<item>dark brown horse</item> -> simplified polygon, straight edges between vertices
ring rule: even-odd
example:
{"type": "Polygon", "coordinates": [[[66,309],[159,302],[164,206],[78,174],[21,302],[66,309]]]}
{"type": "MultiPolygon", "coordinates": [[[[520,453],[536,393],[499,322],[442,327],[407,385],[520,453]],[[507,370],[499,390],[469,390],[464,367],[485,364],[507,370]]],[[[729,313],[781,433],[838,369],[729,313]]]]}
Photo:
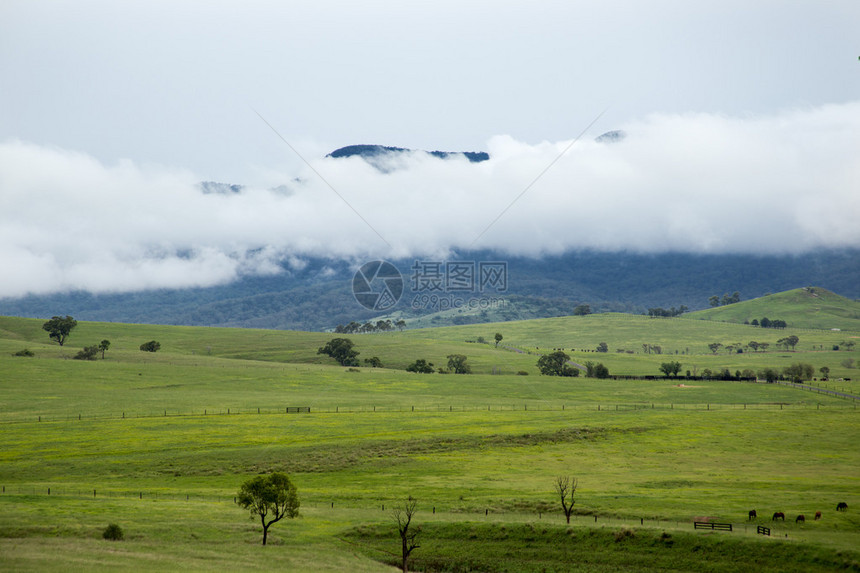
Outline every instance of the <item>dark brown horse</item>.
{"type": "Polygon", "coordinates": [[[805,523],[805,515],[801,514],[796,517],[796,523],[803,522],[805,523]]]}
{"type": "Polygon", "coordinates": [[[839,502],[836,509],[838,511],[846,511],[848,507],[846,502],[839,502]]]}
{"type": "Polygon", "coordinates": [[[749,520],[752,520],[757,518],[757,513],[755,509],[749,511],[749,520]]]}
{"type": "Polygon", "coordinates": [[[822,516],[822,515],[821,511],[816,511],[814,518],[814,520],[820,520],[822,516]]]}
{"type": "Polygon", "coordinates": [[[772,517],[772,521],[779,519],[785,520],[785,516],[783,512],[775,512],[772,517]]]}

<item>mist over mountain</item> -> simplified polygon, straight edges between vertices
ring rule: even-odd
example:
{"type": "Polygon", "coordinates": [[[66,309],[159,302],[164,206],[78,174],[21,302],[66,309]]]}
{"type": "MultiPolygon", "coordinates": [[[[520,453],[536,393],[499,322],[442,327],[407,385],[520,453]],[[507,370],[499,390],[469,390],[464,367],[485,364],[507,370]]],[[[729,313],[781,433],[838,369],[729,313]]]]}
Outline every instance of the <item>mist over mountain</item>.
{"type": "MultiPolygon", "coordinates": [[[[506,264],[507,288],[502,292],[439,292],[449,300],[453,294],[465,301],[471,297],[506,300],[503,311],[450,318],[449,323],[523,319],[572,314],[576,304],[589,304],[595,312],[616,311],[640,313],[651,307],[687,306],[692,310],[708,307],[708,296],[740,291],[742,300],[813,284],[850,298],[860,298],[860,249],[818,251],[799,255],[707,255],[680,253],[648,254],[584,251],[540,258],[512,257],[491,250],[464,252],[450,259],[425,258],[417,261],[430,263],[500,261],[506,264]]],[[[404,292],[396,306],[383,312],[365,309],[356,300],[352,291],[354,273],[364,261],[323,258],[308,258],[283,264],[277,274],[245,277],[229,284],[204,288],[162,289],[120,294],[93,294],[81,291],[61,294],[0,299],[0,314],[45,318],[66,313],[80,320],[287,329],[322,330],[353,321],[365,321],[384,314],[399,313],[408,319],[437,311],[413,281],[416,258],[391,260],[403,276],[404,292]]]]}

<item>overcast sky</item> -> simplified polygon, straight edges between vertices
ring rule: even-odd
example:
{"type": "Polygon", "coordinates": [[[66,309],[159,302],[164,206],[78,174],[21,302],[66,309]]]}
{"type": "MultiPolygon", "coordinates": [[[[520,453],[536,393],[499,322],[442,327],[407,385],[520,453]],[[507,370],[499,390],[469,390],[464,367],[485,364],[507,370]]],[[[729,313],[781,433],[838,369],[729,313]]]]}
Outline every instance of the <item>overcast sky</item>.
{"type": "Polygon", "coordinates": [[[245,273],[277,271],[277,262],[312,255],[363,258],[429,255],[481,247],[532,255],[582,248],[643,251],[780,252],[860,245],[860,1],[611,1],[255,2],[78,1],[4,0],[0,5],[0,257],[0,297],[78,288],[99,292],[220,283],[245,273]],[[385,175],[360,160],[324,159],[332,149],[362,142],[422,149],[489,151],[492,160],[479,164],[414,155],[401,157],[385,175]],[[204,195],[195,184],[211,180],[248,186],[237,196],[204,195]],[[622,128],[628,137],[617,144],[596,144],[595,136],[622,128]]]}

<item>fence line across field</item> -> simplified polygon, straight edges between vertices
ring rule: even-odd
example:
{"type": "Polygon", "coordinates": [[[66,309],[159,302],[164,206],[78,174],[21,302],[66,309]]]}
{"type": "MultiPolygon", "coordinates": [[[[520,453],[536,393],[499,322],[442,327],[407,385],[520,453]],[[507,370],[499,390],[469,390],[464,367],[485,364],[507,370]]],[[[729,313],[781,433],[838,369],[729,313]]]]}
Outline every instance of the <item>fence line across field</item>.
{"type": "MultiPolygon", "coordinates": [[[[0,486],[0,497],[28,497],[78,498],[98,501],[123,500],[149,502],[174,502],[235,504],[236,497],[232,495],[212,495],[193,493],[134,490],[85,489],[78,487],[67,487],[23,485],[19,486],[0,486]]],[[[571,515],[570,525],[581,525],[601,527],[649,527],[678,530],[697,529],[706,529],[710,531],[739,532],[750,535],[776,535],[787,539],[790,526],[778,531],[772,523],[765,527],[754,522],[740,521],[731,523],[708,521],[704,522],[698,517],[687,520],[672,520],[644,517],[622,517],[589,513],[571,515]]],[[[464,519],[470,521],[496,521],[503,517],[507,522],[518,521],[529,523],[554,523],[558,525],[568,525],[562,509],[525,511],[509,510],[496,508],[444,509],[427,502],[422,505],[420,512],[424,517],[443,516],[447,519],[464,519]]],[[[373,502],[359,503],[340,500],[334,501],[302,501],[302,507],[320,511],[376,511],[386,519],[397,504],[398,500],[378,500],[373,502]]]]}
{"type": "Polygon", "coordinates": [[[594,411],[606,412],[650,410],[700,410],[704,411],[737,410],[857,410],[858,398],[851,397],[851,402],[840,404],[795,404],[775,402],[733,403],[661,403],[657,402],[639,403],[517,403],[508,404],[500,403],[484,405],[455,405],[451,404],[413,405],[302,406],[225,408],[206,408],[198,410],[175,410],[167,408],[146,412],[136,412],[126,411],[114,414],[87,414],[81,413],[60,415],[54,414],[36,415],[0,422],[4,424],[42,422],[59,422],[132,419],[170,417],[195,417],[249,415],[298,415],[392,413],[416,413],[513,412],[571,412],[594,411]]]}

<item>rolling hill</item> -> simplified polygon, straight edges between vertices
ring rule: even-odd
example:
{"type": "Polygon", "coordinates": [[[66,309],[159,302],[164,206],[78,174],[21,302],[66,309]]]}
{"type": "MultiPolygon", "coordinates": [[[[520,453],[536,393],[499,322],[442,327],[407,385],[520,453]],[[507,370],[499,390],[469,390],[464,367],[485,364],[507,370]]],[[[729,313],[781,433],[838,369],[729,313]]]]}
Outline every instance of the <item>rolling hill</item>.
{"type": "Polygon", "coordinates": [[[800,328],[821,329],[860,330],[860,302],[839,295],[820,287],[804,287],[761,297],[755,299],[693,312],[687,317],[703,320],[740,323],[750,323],[754,319],[759,321],[763,318],[784,320],[789,327],[800,328]]]}

